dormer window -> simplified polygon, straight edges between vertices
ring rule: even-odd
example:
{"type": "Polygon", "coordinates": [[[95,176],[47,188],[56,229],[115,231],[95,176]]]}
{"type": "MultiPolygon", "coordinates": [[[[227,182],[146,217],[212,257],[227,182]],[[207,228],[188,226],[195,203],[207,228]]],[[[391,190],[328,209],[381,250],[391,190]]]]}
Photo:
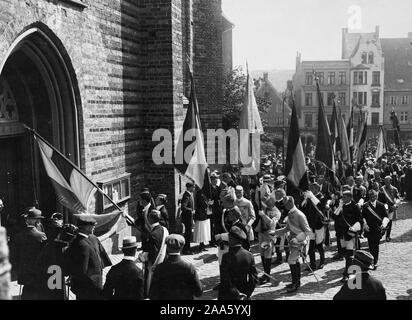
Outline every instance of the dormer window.
{"type": "Polygon", "coordinates": [[[369,52],[368,57],[368,64],[374,64],[374,56],[373,52],[369,52]]]}
{"type": "Polygon", "coordinates": [[[367,64],[367,53],[365,52],[363,52],[361,56],[361,61],[362,59],[361,63],[363,64],[367,64]]]}

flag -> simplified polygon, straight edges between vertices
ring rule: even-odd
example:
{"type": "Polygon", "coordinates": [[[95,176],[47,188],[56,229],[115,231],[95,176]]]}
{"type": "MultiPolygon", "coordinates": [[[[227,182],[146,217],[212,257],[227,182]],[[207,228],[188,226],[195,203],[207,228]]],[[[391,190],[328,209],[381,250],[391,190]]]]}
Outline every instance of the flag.
{"type": "Polygon", "coordinates": [[[303,191],[308,190],[308,178],[306,168],[306,164],[305,157],[301,140],[298,120],[296,110],[295,104],[292,97],[292,112],[289,132],[287,150],[285,169],[285,173],[288,180],[297,188],[303,191]]]}
{"type": "Polygon", "coordinates": [[[316,150],[315,159],[323,163],[330,171],[335,172],[335,165],[334,154],[331,142],[331,135],[325,113],[319,85],[318,78],[316,78],[317,91],[319,107],[318,114],[318,125],[317,146],[316,150]]]}
{"type": "Polygon", "coordinates": [[[335,101],[333,101],[333,110],[331,120],[329,125],[331,133],[331,142],[335,155],[340,149],[340,142],[339,129],[338,116],[337,114],[335,101]]]}
{"type": "Polygon", "coordinates": [[[243,167],[241,170],[242,175],[256,175],[260,169],[260,135],[264,133],[263,128],[253,89],[253,82],[248,70],[247,72],[246,95],[240,115],[239,130],[239,138],[240,162],[243,167]],[[251,158],[248,156],[251,152],[251,158]]]}
{"type": "Polygon", "coordinates": [[[393,131],[394,137],[394,142],[396,146],[401,147],[400,130],[400,126],[398,118],[394,110],[392,110],[391,113],[391,118],[393,126],[394,132],[393,131]]]}
{"type": "Polygon", "coordinates": [[[92,184],[88,181],[60,154],[56,152],[44,141],[36,136],[34,137],[38,144],[45,169],[50,179],[56,193],[57,201],[63,206],[74,212],[83,212],[87,211],[89,202],[96,189],[92,184]]]}
{"type": "Polygon", "coordinates": [[[25,127],[32,132],[34,138],[37,142],[46,172],[49,177],[56,194],[57,201],[64,207],[70,210],[74,216],[85,215],[92,216],[97,222],[94,233],[97,236],[102,237],[111,234],[117,230],[121,214],[126,218],[127,222],[132,225],[134,224],[133,218],[121,211],[120,209],[114,212],[106,214],[93,214],[88,212],[88,208],[97,190],[103,195],[103,191],[99,188],[75,165],[54,147],[31,128],[25,127]]]}
{"type": "Polygon", "coordinates": [[[352,106],[351,110],[347,128],[347,134],[349,146],[350,154],[350,163],[354,162],[353,161],[354,142],[354,127],[353,125],[354,111],[352,106]]]}
{"type": "Polygon", "coordinates": [[[189,102],[189,104],[186,115],[176,148],[175,163],[175,167],[180,173],[193,180],[196,185],[201,189],[203,188],[205,177],[207,177],[207,170],[208,165],[206,161],[203,136],[200,119],[199,111],[195,89],[195,85],[192,72],[190,70],[191,92],[189,102]],[[195,141],[185,141],[185,136],[188,132],[192,138],[195,137],[195,141]]]}
{"type": "Polygon", "coordinates": [[[380,128],[380,132],[379,136],[377,149],[376,152],[376,158],[377,160],[381,158],[387,151],[387,149],[386,142],[384,138],[384,133],[382,125],[380,128]]]}
{"type": "Polygon", "coordinates": [[[339,131],[340,145],[340,159],[344,165],[349,166],[351,165],[351,157],[349,141],[347,133],[345,121],[343,118],[340,108],[338,108],[338,119],[339,125],[338,127],[339,131]]]}
{"type": "Polygon", "coordinates": [[[361,128],[361,132],[360,132],[358,140],[355,146],[354,157],[356,159],[356,163],[358,170],[359,170],[363,163],[365,158],[365,153],[367,145],[367,115],[366,115],[364,120],[363,125],[361,128]]]}

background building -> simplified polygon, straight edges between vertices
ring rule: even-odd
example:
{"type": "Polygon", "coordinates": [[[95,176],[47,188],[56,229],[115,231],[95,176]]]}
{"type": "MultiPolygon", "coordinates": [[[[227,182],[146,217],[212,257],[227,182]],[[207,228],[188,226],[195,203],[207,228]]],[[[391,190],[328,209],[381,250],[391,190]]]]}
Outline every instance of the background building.
{"type": "Polygon", "coordinates": [[[393,141],[392,123],[390,117],[391,112],[393,109],[396,113],[400,122],[401,132],[401,137],[402,141],[412,140],[412,43],[412,33],[408,33],[408,37],[403,38],[385,39],[381,39],[382,48],[385,59],[385,77],[384,100],[384,126],[386,130],[389,143],[393,141]]]}
{"type": "MultiPolygon", "coordinates": [[[[134,214],[140,190],[147,185],[155,194],[164,192],[169,198],[168,210],[173,219],[177,197],[181,190],[179,176],[172,165],[156,166],[152,160],[152,151],[157,142],[152,141],[152,132],[159,128],[169,129],[177,140],[186,111],[184,104],[188,95],[188,62],[192,65],[196,82],[201,118],[204,128],[220,128],[223,66],[222,39],[223,21],[220,0],[150,0],[94,0],[37,1],[31,0],[6,0],[0,2],[0,111],[0,194],[6,207],[2,214],[12,221],[23,208],[37,202],[46,216],[63,209],[57,205],[54,191],[46,174],[37,149],[23,128],[23,122],[36,130],[111,194],[116,190],[119,204],[127,213],[134,214]]],[[[108,250],[117,248],[117,241],[130,231],[122,220],[114,230],[120,237],[110,237],[103,242],[108,250]]],[[[114,208],[98,201],[106,213],[114,208]]]]}

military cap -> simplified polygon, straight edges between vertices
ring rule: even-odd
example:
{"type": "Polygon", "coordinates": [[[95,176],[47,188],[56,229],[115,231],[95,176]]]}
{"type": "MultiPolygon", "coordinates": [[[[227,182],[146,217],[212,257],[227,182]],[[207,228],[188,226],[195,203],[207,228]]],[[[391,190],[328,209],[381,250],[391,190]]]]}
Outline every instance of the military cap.
{"type": "Polygon", "coordinates": [[[354,260],[360,263],[361,265],[361,267],[363,267],[366,269],[373,263],[374,259],[372,255],[368,252],[364,250],[358,250],[355,252],[354,259],[354,260]]]}
{"type": "Polygon", "coordinates": [[[344,195],[352,197],[353,193],[352,195],[352,191],[348,190],[344,190],[342,193],[343,196],[346,196],[344,195]]]}
{"type": "Polygon", "coordinates": [[[166,237],[165,241],[166,247],[166,251],[169,253],[180,253],[180,252],[185,244],[185,239],[183,236],[176,234],[172,234],[167,237],[166,237]]]}

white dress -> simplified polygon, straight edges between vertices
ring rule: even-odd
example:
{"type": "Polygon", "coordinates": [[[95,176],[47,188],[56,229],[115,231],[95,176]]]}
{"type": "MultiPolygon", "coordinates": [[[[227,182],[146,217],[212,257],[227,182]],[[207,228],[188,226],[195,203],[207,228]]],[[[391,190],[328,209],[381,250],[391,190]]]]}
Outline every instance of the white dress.
{"type": "Polygon", "coordinates": [[[211,240],[211,236],[210,219],[207,219],[203,221],[195,221],[194,232],[194,242],[197,243],[203,243],[207,246],[210,240],[211,240]]]}

